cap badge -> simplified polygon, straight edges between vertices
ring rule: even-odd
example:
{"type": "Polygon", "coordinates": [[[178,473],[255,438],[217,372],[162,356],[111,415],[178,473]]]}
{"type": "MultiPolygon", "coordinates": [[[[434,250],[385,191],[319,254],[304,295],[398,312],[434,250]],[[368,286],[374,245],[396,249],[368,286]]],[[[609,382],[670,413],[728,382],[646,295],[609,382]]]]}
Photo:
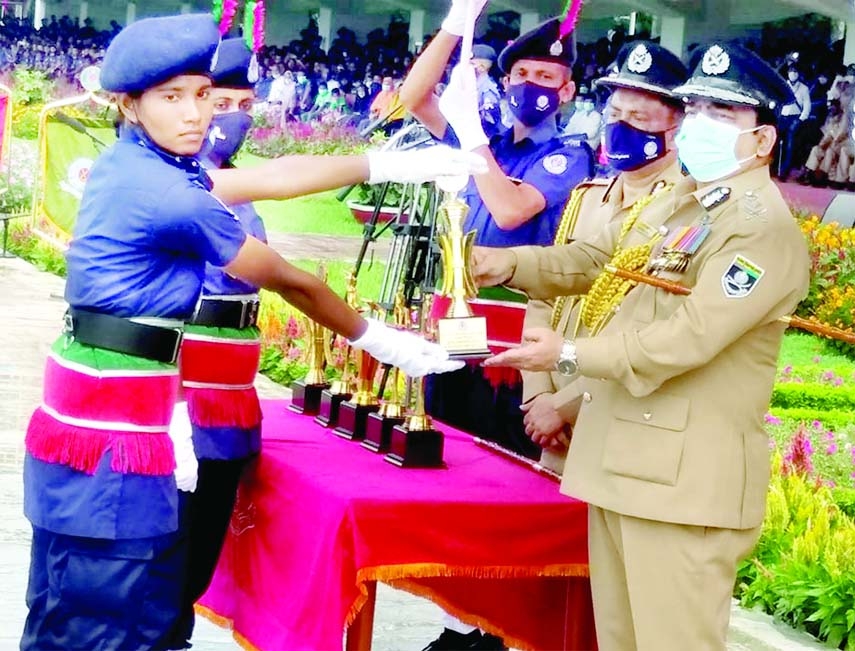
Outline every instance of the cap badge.
{"type": "Polygon", "coordinates": [[[731,61],[727,52],[717,45],[713,45],[704,55],[702,62],[702,70],[704,74],[715,76],[723,74],[729,69],[731,61]]]}
{"type": "Polygon", "coordinates": [[[222,43],[222,39],[220,39],[214,52],[211,59],[209,71],[213,72],[216,68],[219,58],[220,47],[222,43]]]}
{"type": "Polygon", "coordinates": [[[552,43],[549,49],[550,55],[556,57],[561,56],[564,50],[563,45],[559,39],[552,43]]]}
{"type": "Polygon", "coordinates": [[[247,81],[252,84],[255,84],[259,79],[259,65],[257,57],[255,53],[253,53],[250,60],[247,73],[247,81]]]}
{"type": "Polygon", "coordinates": [[[644,44],[639,44],[630,54],[627,61],[627,67],[629,71],[638,74],[642,74],[646,72],[651,68],[653,61],[652,56],[644,44]]]}

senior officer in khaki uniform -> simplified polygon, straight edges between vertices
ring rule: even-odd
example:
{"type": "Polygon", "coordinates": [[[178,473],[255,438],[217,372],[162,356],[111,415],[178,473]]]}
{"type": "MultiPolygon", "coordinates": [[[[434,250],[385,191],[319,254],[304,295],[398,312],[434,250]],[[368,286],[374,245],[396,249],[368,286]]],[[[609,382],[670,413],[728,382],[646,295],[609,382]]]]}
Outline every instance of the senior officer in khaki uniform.
{"type": "MultiPolygon", "coordinates": [[[[644,265],[646,272],[691,288],[689,297],[644,284],[631,288],[623,301],[618,290],[599,295],[598,316],[605,324],[596,336],[566,341],[547,328],[527,332],[527,345],[488,361],[536,371],[556,366],[562,373],[581,376],[575,386],[583,400],[565,470],[562,491],[589,502],[590,571],[600,651],[724,651],[736,564],[753,549],[763,520],[770,467],[768,439],[762,424],[774,381],[778,353],[785,327],[779,318],[792,312],[807,291],[809,276],[806,243],[768,171],[777,136],[775,111],[790,98],[786,84],[763,60],[737,46],[716,44],[702,50],[698,65],[688,82],[674,91],[687,99],[687,113],[676,139],[680,159],[698,183],[687,180],[648,210],[665,212],[663,235],[644,265]]],[[[618,246],[617,227],[596,240],[559,247],[477,251],[474,257],[476,277],[484,284],[507,282],[539,298],[584,293],[618,246]]]]}
{"type": "MultiPolygon", "coordinates": [[[[595,83],[613,90],[609,101],[603,138],[604,151],[610,165],[618,174],[610,180],[605,179],[582,184],[576,188],[571,196],[556,235],[555,244],[592,238],[610,223],[627,221],[627,233],[622,246],[624,250],[648,243],[659,225],[637,220],[644,207],[660,193],[670,191],[683,176],[678,163],[674,139],[683,117],[682,101],[673,97],[671,90],[686,80],[687,70],[678,57],[656,43],[638,41],[625,45],[618,57],[619,69],[595,83]]],[[[558,472],[563,469],[570,429],[575,423],[580,403],[576,390],[569,386],[569,379],[554,371],[523,372],[524,421],[527,435],[544,448],[540,463],[558,472]]],[[[590,312],[577,297],[562,297],[554,301],[530,301],[526,313],[525,328],[550,327],[570,338],[589,332],[590,312]]]]}

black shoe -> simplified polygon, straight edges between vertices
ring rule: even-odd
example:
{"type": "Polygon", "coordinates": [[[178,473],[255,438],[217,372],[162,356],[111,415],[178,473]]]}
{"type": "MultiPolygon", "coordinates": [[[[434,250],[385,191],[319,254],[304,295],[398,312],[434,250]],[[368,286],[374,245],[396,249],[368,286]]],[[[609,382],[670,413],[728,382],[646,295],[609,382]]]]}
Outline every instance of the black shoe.
{"type": "Polygon", "coordinates": [[[445,628],[440,636],[425,647],[422,651],[508,651],[501,638],[489,634],[485,634],[477,629],[465,634],[445,628]]]}

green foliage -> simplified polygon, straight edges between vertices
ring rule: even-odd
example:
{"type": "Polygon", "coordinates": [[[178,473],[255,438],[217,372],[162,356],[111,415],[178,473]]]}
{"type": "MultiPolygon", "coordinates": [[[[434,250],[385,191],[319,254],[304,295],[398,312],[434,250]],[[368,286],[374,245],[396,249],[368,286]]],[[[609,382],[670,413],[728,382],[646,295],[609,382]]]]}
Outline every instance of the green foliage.
{"type": "Polygon", "coordinates": [[[13,221],[9,229],[8,250],[40,269],[61,277],[66,277],[66,264],[64,252],[59,250],[50,243],[36,235],[29,224],[24,222],[28,217],[13,221]]]}
{"type": "Polygon", "coordinates": [[[349,154],[362,152],[369,144],[353,128],[339,126],[334,124],[290,122],[281,127],[270,123],[268,117],[260,116],[255,119],[254,126],[244,147],[245,152],[265,158],[271,158],[287,155],[349,154]]]}
{"type": "Polygon", "coordinates": [[[763,531],[753,557],[743,562],[738,569],[736,593],[745,607],[759,606],[776,617],[825,641],[833,648],[855,651],[855,556],[851,551],[855,546],[855,523],[835,504],[831,491],[811,478],[801,474],[783,472],[780,456],[775,461],[763,531]]]}
{"type": "Polygon", "coordinates": [[[44,72],[18,67],[13,73],[13,87],[14,85],[12,116],[12,132],[14,136],[26,139],[36,139],[38,134],[39,118],[40,112],[46,102],[51,99],[54,87],[53,82],[49,80],[44,72]]]}
{"type": "Polygon", "coordinates": [[[812,410],[816,412],[837,411],[849,410],[855,413],[855,386],[846,386],[832,387],[824,384],[786,383],[779,383],[774,388],[771,403],[772,408],[812,410]]]}
{"type": "Polygon", "coordinates": [[[791,431],[795,424],[802,423],[811,423],[815,421],[821,422],[824,427],[837,431],[842,431],[853,424],[853,417],[851,411],[828,410],[825,411],[807,408],[794,407],[789,409],[776,407],[772,407],[769,413],[787,423],[791,431]]]}
{"type": "Polygon", "coordinates": [[[13,183],[3,188],[5,191],[0,194],[0,213],[9,214],[30,213],[32,205],[32,189],[21,183],[13,183]]]}

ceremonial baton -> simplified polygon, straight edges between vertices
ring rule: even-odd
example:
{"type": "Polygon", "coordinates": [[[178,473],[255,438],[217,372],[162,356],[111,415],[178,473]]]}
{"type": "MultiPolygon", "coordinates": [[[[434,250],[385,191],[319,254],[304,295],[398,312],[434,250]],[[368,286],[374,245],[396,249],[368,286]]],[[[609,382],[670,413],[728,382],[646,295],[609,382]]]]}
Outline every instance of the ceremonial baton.
{"type": "MultiPolygon", "coordinates": [[[[611,264],[607,264],[604,270],[623,279],[656,287],[677,295],[690,295],[693,290],[680,284],[650,275],[619,268],[611,264]]],[[[842,329],[812,321],[798,316],[791,315],[782,317],[778,320],[789,326],[803,330],[829,338],[843,341],[855,345],[855,334],[842,329]]]]}
{"type": "Polygon", "coordinates": [[[558,483],[561,483],[561,475],[528,458],[507,449],[494,442],[477,437],[473,437],[474,443],[480,447],[487,449],[528,468],[558,483]]]}

